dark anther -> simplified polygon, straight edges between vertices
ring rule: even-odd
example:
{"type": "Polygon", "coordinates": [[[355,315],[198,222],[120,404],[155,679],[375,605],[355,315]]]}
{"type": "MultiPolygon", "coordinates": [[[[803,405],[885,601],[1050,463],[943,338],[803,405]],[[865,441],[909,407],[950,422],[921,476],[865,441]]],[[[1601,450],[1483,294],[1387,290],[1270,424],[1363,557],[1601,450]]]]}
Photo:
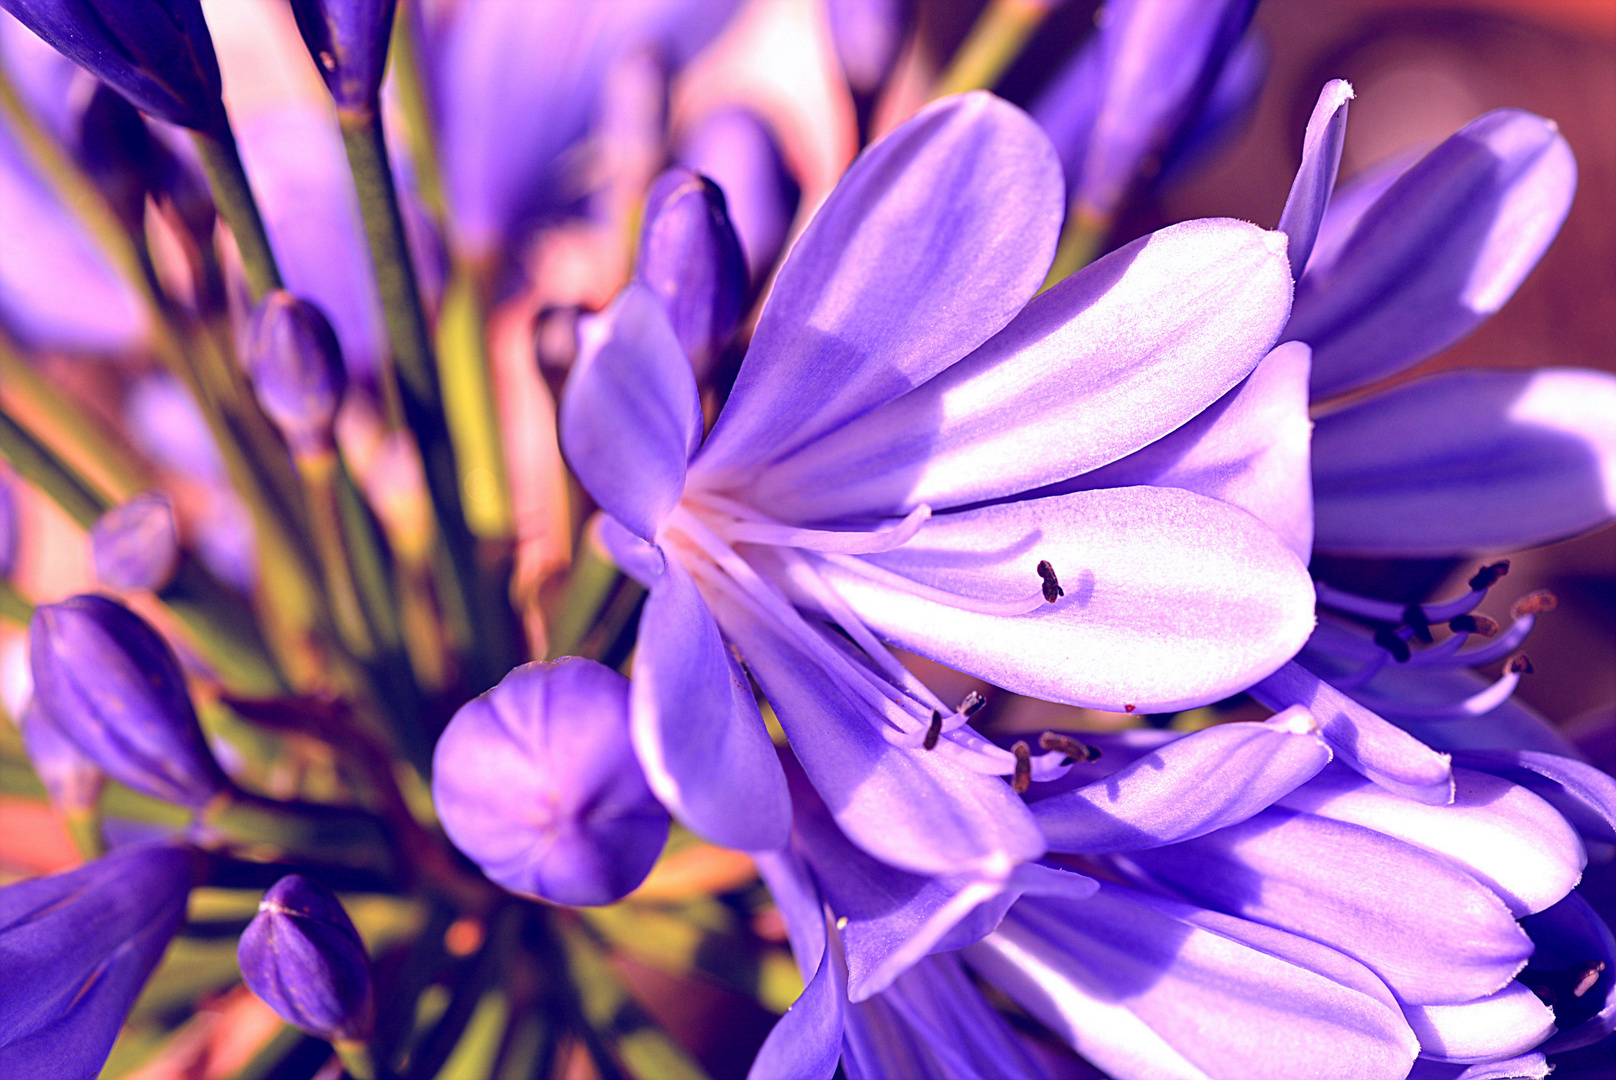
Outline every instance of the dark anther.
{"type": "Polygon", "coordinates": [[[986,705],[986,698],[979,692],[972,690],[961,701],[957,710],[968,718],[972,717],[986,705]]]}
{"type": "Polygon", "coordinates": [[[1079,761],[1088,762],[1098,760],[1101,755],[1099,748],[1084,743],[1067,735],[1046,731],[1040,735],[1039,744],[1043,750],[1060,752],[1066,755],[1068,765],[1079,761]]]}
{"type": "Polygon", "coordinates": [[[1428,644],[1433,641],[1429,621],[1422,607],[1417,604],[1410,604],[1404,610],[1403,615],[1404,623],[1414,634],[1421,641],[1428,644]]]}
{"type": "Polygon", "coordinates": [[[1383,627],[1374,633],[1374,642],[1393,656],[1397,663],[1407,663],[1412,655],[1408,644],[1392,629],[1383,627]]]}
{"type": "Polygon", "coordinates": [[[1059,583],[1056,573],[1050,562],[1042,559],[1037,565],[1037,572],[1042,581],[1042,593],[1045,600],[1053,605],[1064,594],[1064,590],[1059,583]]]}
{"type": "Polygon", "coordinates": [[[1509,673],[1529,674],[1534,671],[1533,665],[1524,653],[1518,653],[1507,660],[1506,669],[1509,673]]]}
{"type": "Polygon", "coordinates": [[[1497,622],[1489,617],[1478,613],[1461,614],[1448,622],[1448,626],[1451,632],[1458,633],[1475,634],[1489,638],[1495,636],[1500,628],[1497,622]]]}
{"type": "Polygon", "coordinates": [[[1555,594],[1547,590],[1537,590],[1518,599],[1511,609],[1512,616],[1518,618],[1528,615],[1535,615],[1554,610],[1558,602],[1555,594]]]}
{"type": "Polygon", "coordinates": [[[1136,708],[1136,704],[1124,704],[1123,708],[1125,713],[1133,713],[1136,708]]]}
{"type": "Polygon", "coordinates": [[[922,744],[924,749],[929,751],[935,749],[939,741],[942,732],[943,716],[940,711],[933,709],[931,716],[930,723],[922,744]]]}
{"type": "Polygon", "coordinates": [[[1030,748],[1024,740],[1018,740],[1011,748],[1015,758],[1015,768],[1011,784],[1013,791],[1017,794],[1023,794],[1029,789],[1031,781],[1031,763],[1030,748]]]}
{"type": "Polygon", "coordinates": [[[1469,588],[1476,591],[1483,591],[1490,588],[1509,572],[1510,564],[1508,560],[1503,560],[1498,562],[1484,566],[1477,571],[1468,582],[1469,588]]]}
{"type": "Polygon", "coordinates": [[[1579,975],[1572,989],[1573,996],[1580,998],[1590,991],[1595,985],[1606,966],[1603,961],[1588,961],[1583,964],[1579,975]]]}

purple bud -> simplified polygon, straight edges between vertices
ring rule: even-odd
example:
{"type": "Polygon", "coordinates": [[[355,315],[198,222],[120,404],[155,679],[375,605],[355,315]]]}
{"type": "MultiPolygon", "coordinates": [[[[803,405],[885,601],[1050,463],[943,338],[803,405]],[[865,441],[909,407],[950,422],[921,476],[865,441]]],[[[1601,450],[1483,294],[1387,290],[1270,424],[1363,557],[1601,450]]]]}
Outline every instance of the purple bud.
{"type": "Polygon", "coordinates": [[[553,662],[528,664],[514,669],[496,687],[461,707],[438,742],[434,757],[433,798],[450,839],[495,881],[511,891],[573,906],[609,904],[633,890],[649,872],[667,839],[669,816],[650,791],[631,744],[627,679],[591,660],[569,657],[553,662]]]}
{"type": "Polygon", "coordinates": [[[35,703],[71,742],[113,779],[149,795],[198,810],[224,789],[227,781],[207,747],[174,652],[152,627],[123,605],[100,595],[82,595],[37,608],[30,624],[30,644],[35,703]]]}
{"type": "Polygon", "coordinates": [[[225,123],[219,68],[199,0],[0,0],[1,6],[41,38],[125,96],[136,108],[180,126],[200,130],[217,130],[225,123]]]}
{"type": "Polygon", "coordinates": [[[162,589],[171,581],[178,565],[180,555],[172,506],[165,495],[153,492],[139,495],[102,515],[90,529],[93,562],[98,580],[110,588],[129,591],[162,589]]]}
{"type": "Polygon", "coordinates": [[[826,7],[833,44],[848,84],[855,94],[866,96],[873,94],[884,84],[901,48],[912,17],[911,0],[827,0],[826,7]]]}
{"type": "Polygon", "coordinates": [[[798,208],[801,191],[784,162],[770,128],[752,111],[738,106],[714,110],[692,126],[678,153],[679,164],[716,182],[725,195],[726,208],[740,240],[753,280],[763,278],[779,257],[798,208]]]}
{"type": "Polygon", "coordinates": [[[20,532],[18,514],[15,497],[9,482],[4,478],[0,478],[0,577],[9,577],[15,568],[19,547],[20,532]]]}
{"type": "Polygon", "coordinates": [[[339,109],[362,109],[374,105],[382,81],[397,0],[292,0],[292,8],[301,34],[339,109]]]}
{"type": "Polygon", "coordinates": [[[283,877],[264,895],[255,917],[240,937],[237,960],[247,986],[287,1022],[328,1041],[366,1039],[374,1019],[370,960],[360,936],[339,901],[321,884],[296,874],[283,877]]]}
{"type": "Polygon", "coordinates": [[[93,1078],[100,1070],[132,1004],[181,923],[198,867],[197,856],[188,849],[167,845],[148,845],[121,849],[67,873],[23,881],[0,889],[0,956],[4,956],[5,993],[0,995],[0,1074],[11,1077],[93,1078]]]}
{"type": "Polygon", "coordinates": [[[748,281],[746,261],[727,214],[723,192],[710,179],[677,167],[661,174],[648,194],[636,276],[661,300],[675,332],[700,377],[706,372],[735,329],[745,303],[748,281]]]}
{"type": "Polygon", "coordinates": [[[279,289],[266,295],[254,312],[247,351],[256,393],[266,413],[283,432],[295,454],[316,453],[330,450],[334,444],[333,425],[348,383],[340,345],[329,322],[317,306],[279,289]]]}
{"type": "Polygon", "coordinates": [[[31,705],[21,717],[20,726],[24,749],[37,775],[46,788],[53,805],[62,810],[87,810],[95,805],[105,778],[101,770],[61,733],[48,714],[31,705]]]}

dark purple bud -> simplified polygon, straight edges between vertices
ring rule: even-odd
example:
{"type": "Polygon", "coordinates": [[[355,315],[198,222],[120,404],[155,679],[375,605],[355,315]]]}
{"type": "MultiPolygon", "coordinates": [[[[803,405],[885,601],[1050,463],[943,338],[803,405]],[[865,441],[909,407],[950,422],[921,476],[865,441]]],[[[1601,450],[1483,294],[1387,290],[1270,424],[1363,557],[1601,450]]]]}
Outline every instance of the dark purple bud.
{"type": "Polygon", "coordinates": [[[132,1004],[182,922],[190,889],[195,882],[199,859],[190,849],[166,845],[144,845],[120,850],[64,874],[27,880],[0,889],[0,956],[4,956],[5,993],[0,994],[0,1076],[89,1080],[98,1074],[132,1004]]]}
{"type": "Polygon", "coordinates": [[[369,1037],[373,1018],[372,978],[369,957],[357,930],[336,897],[316,882],[296,874],[283,877],[265,893],[255,917],[240,937],[237,960],[247,986],[287,1022],[328,1041],[361,1040],[369,1037]]]}
{"type": "Polygon", "coordinates": [[[677,167],[660,175],[648,194],[636,275],[661,300],[669,319],[699,377],[705,373],[733,332],[745,303],[748,281],[746,263],[736,233],[729,220],[722,190],[707,178],[677,167]]]}
{"type": "Polygon", "coordinates": [[[874,94],[885,83],[905,38],[912,16],[912,4],[907,0],[826,0],[826,9],[834,47],[850,89],[857,95],[866,96],[874,94]]]}
{"type": "Polygon", "coordinates": [[[295,454],[329,451],[334,444],[333,425],[348,383],[340,345],[329,322],[317,306],[279,289],[266,295],[254,312],[248,347],[248,358],[257,395],[266,413],[282,431],[295,454]]]}
{"type": "Polygon", "coordinates": [[[41,38],[125,96],[138,109],[180,126],[200,130],[218,130],[225,122],[219,68],[199,0],[0,0],[1,6],[41,38]]]}
{"type": "Polygon", "coordinates": [[[180,553],[172,507],[167,497],[159,493],[144,493],[103,514],[90,529],[93,561],[98,580],[109,588],[126,591],[161,590],[171,581],[178,565],[180,553]]]}
{"type": "Polygon", "coordinates": [[[716,182],[725,195],[726,209],[738,235],[754,281],[766,275],[782,251],[800,201],[800,189],[785,164],[770,128],[751,109],[728,107],[713,111],[694,124],[679,149],[679,164],[716,182]]]}
{"type": "Polygon", "coordinates": [[[34,683],[34,702],[72,743],[112,778],[145,794],[196,809],[224,790],[226,779],[206,745],[176,657],[162,637],[146,622],[123,605],[100,595],[82,595],[37,608],[30,624],[30,659],[34,683]]]}
{"type": "Polygon", "coordinates": [[[9,577],[14,570],[19,549],[20,529],[15,496],[6,478],[0,478],[0,577],[9,577]]]}
{"type": "Polygon", "coordinates": [[[31,705],[23,714],[19,724],[24,749],[37,775],[46,788],[53,805],[64,811],[85,811],[95,805],[105,778],[101,770],[61,733],[48,714],[31,705]]]}
{"type": "Polygon", "coordinates": [[[514,669],[496,687],[461,708],[440,738],[434,756],[433,799],[448,837],[496,882],[514,892],[572,906],[609,904],[633,890],[651,870],[666,840],[670,819],[649,788],[631,744],[627,679],[591,660],[569,657],[553,662],[528,664],[514,669]]]}
{"type": "Polygon", "coordinates": [[[383,76],[397,0],[292,0],[293,13],[305,42],[339,109],[364,109],[375,104],[383,76]]]}

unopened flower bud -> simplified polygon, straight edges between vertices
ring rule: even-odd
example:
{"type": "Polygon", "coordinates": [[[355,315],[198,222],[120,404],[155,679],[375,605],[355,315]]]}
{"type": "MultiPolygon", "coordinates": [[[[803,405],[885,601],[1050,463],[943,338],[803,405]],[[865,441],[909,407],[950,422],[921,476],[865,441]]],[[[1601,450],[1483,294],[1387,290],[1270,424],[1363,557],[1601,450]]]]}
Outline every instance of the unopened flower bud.
{"type": "Polygon", "coordinates": [[[382,81],[397,0],[292,0],[293,12],[304,40],[339,109],[362,109],[374,104],[382,81]]]}
{"type": "Polygon", "coordinates": [[[648,195],[637,270],[637,277],[661,300],[677,336],[701,377],[734,331],[746,299],[748,277],[745,258],[726,211],[724,194],[711,180],[683,169],[670,169],[659,177],[648,195]]]}
{"type": "Polygon", "coordinates": [[[348,383],[339,342],[326,316],[313,304],[279,289],[266,295],[255,310],[250,331],[248,357],[256,393],[265,412],[282,431],[295,454],[327,452],[334,444],[333,425],[348,383]]]}
{"type": "Polygon", "coordinates": [[[362,1040],[369,1036],[373,1018],[371,965],[363,942],[340,902],[323,885],[296,874],[284,877],[265,893],[255,917],[240,937],[237,960],[247,986],[287,1022],[328,1041],[362,1040]]]}
{"type": "Polygon", "coordinates": [[[37,775],[45,787],[54,806],[65,812],[83,811],[95,806],[105,778],[101,770],[61,733],[48,714],[31,705],[21,717],[19,725],[24,749],[37,775]]]}
{"type": "Polygon", "coordinates": [[[895,62],[913,16],[911,0],[827,0],[826,9],[833,44],[850,89],[857,95],[868,96],[878,91],[884,83],[895,62]]]}
{"type": "Polygon", "coordinates": [[[172,507],[167,497],[159,493],[144,493],[103,514],[90,529],[93,562],[98,580],[110,588],[128,591],[162,589],[171,581],[178,565],[180,555],[172,507]]]}
{"type": "Polygon", "coordinates": [[[176,657],[162,637],[146,622],[123,605],[100,595],[82,595],[37,608],[29,626],[35,706],[46,713],[62,734],[111,777],[146,795],[198,809],[222,791],[228,782],[206,745],[176,657]]]}
{"type": "Polygon", "coordinates": [[[225,123],[218,63],[199,0],[0,0],[1,6],[41,38],[125,96],[135,107],[178,126],[199,130],[216,131],[225,123]]]}
{"type": "Polygon", "coordinates": [[[631,745],[627,679],[591,660],[569,657],[553,662],[528,664],[514,669],[496,687],[460,708],[439,741],[434,758],[433,798],[449,838],[497,883],[514,892],[574,906],[608,904],[631,892],[649,872],[666,841],[670,817],[652,794],[631,745]]]}
{"type": "Polygon", "coordinates": [[[713,180],[724,194],[727,213],[738,235],[753,280],[765,276],[780,255],[800,202],[800,189],[787,168],[770,128],[754,111],[732,105],[712,111],[693,124],[678,150],[678,164],[713,180]]]}

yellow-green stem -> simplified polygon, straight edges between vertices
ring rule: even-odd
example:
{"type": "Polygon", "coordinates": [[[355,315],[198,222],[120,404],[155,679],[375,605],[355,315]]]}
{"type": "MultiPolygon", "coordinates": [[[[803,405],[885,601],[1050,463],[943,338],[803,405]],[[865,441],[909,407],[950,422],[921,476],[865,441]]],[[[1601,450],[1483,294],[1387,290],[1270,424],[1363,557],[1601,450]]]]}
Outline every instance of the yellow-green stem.
{"type": "Polygon", "coordinates": [[[479,538],[501,540],[512,536],[513,518],[498,415],[494,399],[481,293],[475,274],[463,264],[457,264],[443,301],[438,328],[438,358],[445,410],[460,472],[461,495],[468,525],[479,538]]]}
{"type": "Polygon", "coordinates": [[[950,65],[940,77],[934,90],[934,97],[992,87],[1015,60],[1031,35],[1047,14],[1052,0],[990,0],[954,56],[950,65]]]}
{"type": "Polygon", "coordinates": [[[0,617],[22,626],[27,626],[33,614],[33,604],[17,590],[14,584],[8,578],[0,578],[0,617]]]}
{"type": "Polygon", "coordinates": [[[377,1072],[368,1045],[361,1041],[340,1039],[333,1042],[333,1047],[347,1072],[356,1080],[377,1080],[377,1072]]]}
{"type": "Polygon", "coordinates": [[[395,16],[389,54],[399,102],[409,135],[412,167],[421,199],[427,210],[441,226],[447,213],[438,153],[435,126],[425,85],[411,17],[405,6],[417,0],[402,0],[395,16]]]}
{"type": "Polygon", "coordinates": [[[97,806],[65,808],[61,811],[64,824],[78,852],[87,861],[98,858],[105,853],[106,845],[101,826],[101,815],[97,806]]]}
{"type": "Polygon", "coordinates": [[[217,207],[230,228],[241,256],[250,292],[255,303],[269,290],[281,287],[281,277],[232,132],[226,124],[217,131],[197,131],[192,133],[217,207]]]}
{"type": "Polygon", "coordinates": [[[111,500],[33,434],[0,408],[0,452],[20,475],[46,493],[80,526],[87,529],[112,506],[111,500]]]}
{"type": "Polygon", "coordinates": [[[1087,265],[1094,257],[1110,228],[1110,218],[1080,205],[1073,210],[1066,222],[1051,269],[1042,288],[1047,289],[1087,265]]]}
{"type": "Polygon", "coordinates": [[[9,390],[29,407],[36,410],[64,435],[68,437],[91,466],[113,485],[113,496],[127,498],[145,489],[149,483],[126,450],[116,446],[104,433],[104,426],[93,419],[42,376],[20,356],[10,341],[0,335],[0,375],[9,390]]]}

